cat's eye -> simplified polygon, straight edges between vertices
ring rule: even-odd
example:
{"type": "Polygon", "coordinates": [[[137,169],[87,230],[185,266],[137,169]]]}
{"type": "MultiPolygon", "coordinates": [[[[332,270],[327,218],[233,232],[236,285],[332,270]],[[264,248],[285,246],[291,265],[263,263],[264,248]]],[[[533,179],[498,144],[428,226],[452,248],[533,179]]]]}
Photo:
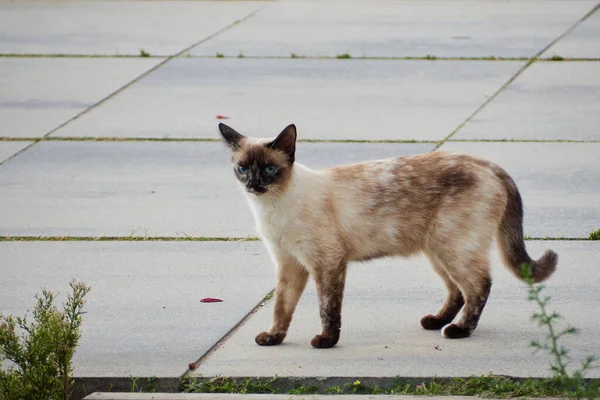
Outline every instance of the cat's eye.
{"type": "Polygon", "coordinates": [[[265,172],[268,174],[272,175],[276,173],[277,169],[276,167],[272,165],[268,165],[265,169],[265,172]]]}
{"type": "Polygon", "coordinates": [[[248,172],[248,168],[241,165],[238,165],[237,169],[239,173],[244,174],[246,174],[248,172]]]}

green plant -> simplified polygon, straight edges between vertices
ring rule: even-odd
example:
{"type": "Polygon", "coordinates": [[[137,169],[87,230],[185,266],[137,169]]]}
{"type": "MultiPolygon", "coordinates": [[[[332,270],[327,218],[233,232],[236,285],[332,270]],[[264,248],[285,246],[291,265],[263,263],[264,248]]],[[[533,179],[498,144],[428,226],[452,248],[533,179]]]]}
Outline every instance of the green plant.
{"type": "Polygon", "coordinates": [[[239,52],[238,57],[239,58],[244,58],[244,56],[242,52],[239,52]]]}
{"type": "Polygon", "coordinates": [[[344,391],[341,387],[337,386],[332,386],[330,387],[325,389],[324,392],[326,394],[343,394],[344,392],[344,391]]]}
{"type": "Polygon", "coordinates": [[[291,53],[290,56],[290,58],[294,59],[299,57],[294,53],[291,53]]]}
{"type": "Polygon", "coordinates": [[[435,60],[439,57],[434,56],[436,55],[427,54],[424,58],[424,59],[431,60],[435,60]]]}
{"type": "Polygon", "coordinates": [[[335,57],[338,59],[350,59],[352,58],[350,54],[348,53],[342,53],[344,54],[339,54],[335,57]]]}
{"type": "Polygon", "coordinates": [[[298,385],[292,389],[289,389],[285,394],[296,395],[318,394],[318,389],[314,386],[309,386],[302,384],[303,385],[298,385]]]}
{"type": "Polygon", "coordinates": [[[44,289],[41,295],[35,295],[37,301],[33,311],[33,322],[28,321],[26,317],[0,316],[0,361],[8,360],[15,364],[5,371],[0,368],[0,400],[19,399],[68,399],[72,390],[73,382],[71,378],[72,368],[72,358],[80,338],[80,329],[82,321],[84,298],[91,288],[80,282],[72,281],[70,285],[72,292],[63,305],[63,310],[59,311],[53,304],[54,296],[50,291],[44,289]]]}
{"type": "Polygon", "coordinates": [[[553,54],[553,56],[551,58],[552,61],[562,61],[565,59],[561,56],[556,54],[553,54]]]}
{"type": "Polygon", "coordinates": [[[242,381],[238,381],[228,378],[218,377],[207,379],[203,379],[199,380],[195,378],[189,378],[183,382],[183,392],[188,393],[237,393],[241,394],[252,393],[273,393],[276,391],[270,386],[276,379],[276,377],[264,380],[259,379],[247,378],[242,381]]]}
{"type": "Polygon", "coordinates": [[[579,331],[574,327],[568,326],[560,331],[555,325],[555,321],[563,318],[558,313],[548,310],[549,296],[542,295],[545,285],[534,283],[531,270],[531,266],[525,265],[521,265],[521,274],[529,288],[528,295],[528,300],[534,302],[538,307],[539,311],[533,314],[532,319],[536,321],[540,327],[544,327],[548,330],[547,339],[543,342],[535,340],[530,343],[530,346],[537,350],[544,350],[549,352],[554,359],[550,363],[550,367],[554,374],[554,380],[565,390],[570,394],[578,398],[583,397],[593,398],[599,395],[598,389],[587,385],[584,379],[584,375],[591,367],[596,358],[592,356],[587,357],[581,364],[581,366],[570,373],[567,368],[568,364],[567,358],[568,350],[559,344],[559,340],[564,336],[577,333],[579,331]]]}
{"type": "Polygon", "coordinates": [[[590,232],[589,239],[592,240],[600,240],[600,229],[599,229],[595,231],[591,233],[590,232]]]}
{"type": "Polygon", "coordinates": [[[224,58],[224,54],[217,52],[216,54],[216,58],[224,58]]]}
{"type": "Polygon", "coordinates": [[[140,56],[143,57],[150,57],[150,53],[146,52],[144,49],[140,49],[140,56]]]}

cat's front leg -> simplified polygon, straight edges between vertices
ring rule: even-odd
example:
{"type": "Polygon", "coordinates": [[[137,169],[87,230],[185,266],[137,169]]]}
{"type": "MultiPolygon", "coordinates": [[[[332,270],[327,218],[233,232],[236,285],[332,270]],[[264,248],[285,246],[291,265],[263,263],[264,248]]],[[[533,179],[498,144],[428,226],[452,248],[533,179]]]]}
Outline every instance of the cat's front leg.
{"type": "Polygon", "coordinates": [[[317,267],[313,272],[318,292],[321,322],[322,326],[322,333],[315,336],[311,341],[311,345],[316,348],[329,348],[334,346],[339,340],[341,328],[341,313],[347,266],[347,263],[340,263],[333,267],[329,266],[325,267],[317,267]]]}
{"type": "Polygon", "coordinates": [[[275,290],[274,298],[273,321],[270,329],[257,335],[255,339],[256,343],[263,346],[276,345],[281,344],[286,336],[295,308],[308,280],[309,272],[292,256],[278,251],[274,256],[277,265],[278,281],[275,290]]]}

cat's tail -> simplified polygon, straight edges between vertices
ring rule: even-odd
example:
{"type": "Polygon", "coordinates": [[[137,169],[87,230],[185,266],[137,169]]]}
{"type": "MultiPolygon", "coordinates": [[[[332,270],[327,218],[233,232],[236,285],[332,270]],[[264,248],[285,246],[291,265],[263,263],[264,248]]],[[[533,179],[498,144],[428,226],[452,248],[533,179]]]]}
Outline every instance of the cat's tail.
{"type": "Polygon", "coordinates": [[[523,209],[521,196],[512,178],[503,171],[498,175],[507,191],[508,199],[504,214],[498,229],[498,243],[506,266],[519,278],[523,279],[521,268],[523,264],[527,265],[531,267],[531,276],[534,282],[540,282],[546,280],[556,269],[558,259],[558,255],[552,250],[548,250],[537,260],[532,260],[526,250],[523,232],[523,209]]]}

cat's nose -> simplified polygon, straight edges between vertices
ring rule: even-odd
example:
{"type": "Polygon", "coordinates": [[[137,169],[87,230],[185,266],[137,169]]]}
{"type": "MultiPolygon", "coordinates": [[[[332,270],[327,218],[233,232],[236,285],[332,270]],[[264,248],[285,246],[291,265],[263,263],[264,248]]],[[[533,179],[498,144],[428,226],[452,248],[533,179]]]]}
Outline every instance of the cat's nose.
{"type": "Polygon", "coordinates": [[[246,185],[248,191],[255,193],[262,193],[266,192],[266,188],[261,185],[257,182],[254,183],[250,182],[250,183],[246,185]]]}

